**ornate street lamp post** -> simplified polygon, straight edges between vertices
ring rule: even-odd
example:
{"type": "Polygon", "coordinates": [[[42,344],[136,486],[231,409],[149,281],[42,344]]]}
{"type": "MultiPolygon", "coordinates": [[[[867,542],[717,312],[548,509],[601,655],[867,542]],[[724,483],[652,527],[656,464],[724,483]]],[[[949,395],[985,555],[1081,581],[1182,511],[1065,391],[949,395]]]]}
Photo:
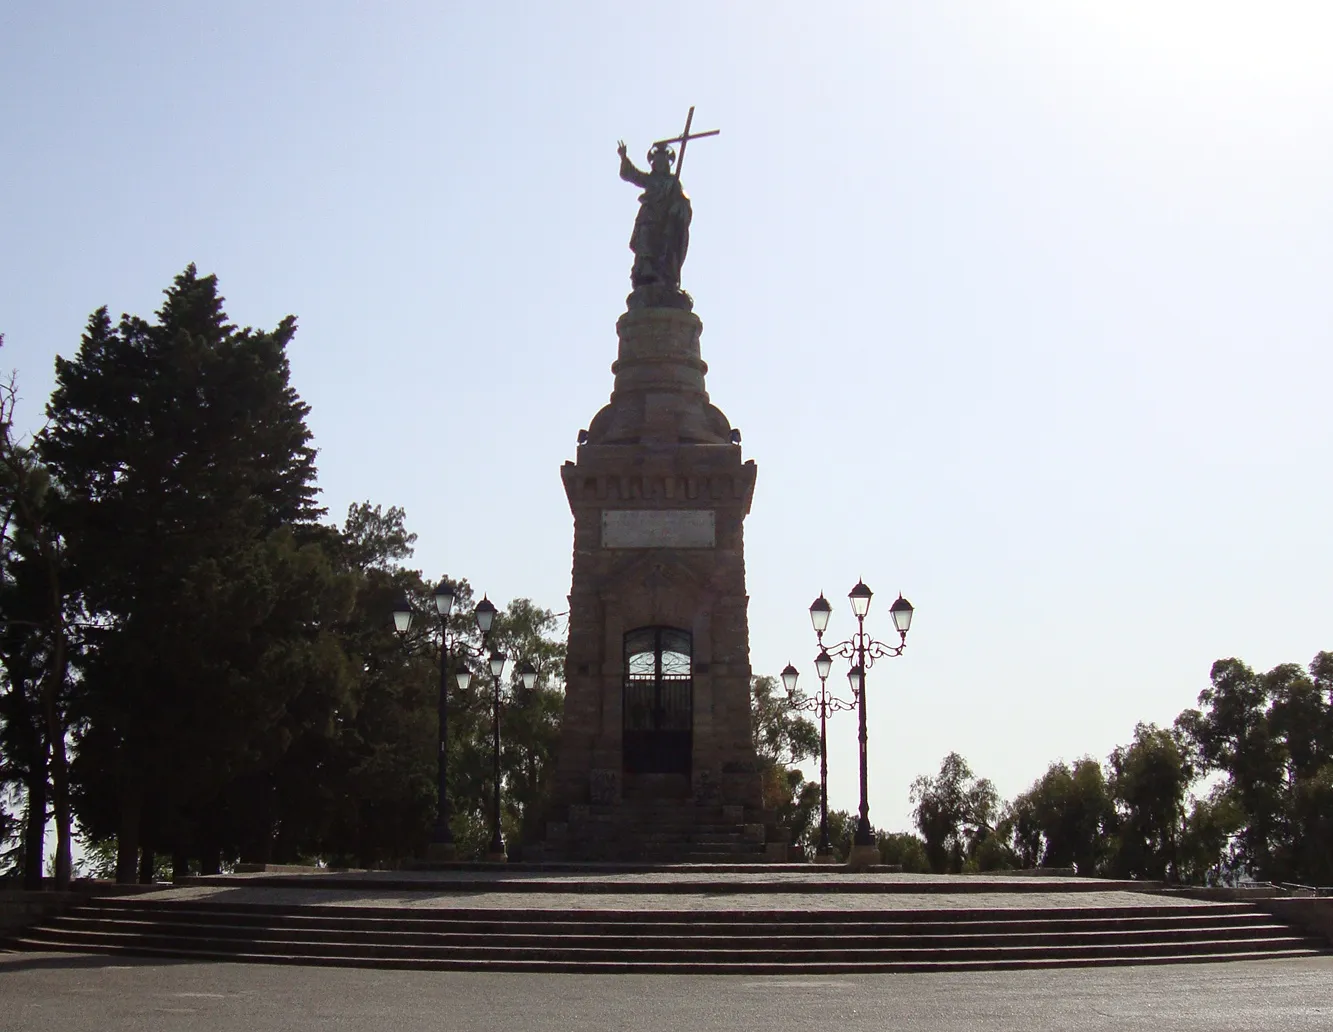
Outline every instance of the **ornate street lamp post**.
{"type": "Polygon", "coordinates": [[[847,640],[826,647],[823,639],[833,609],[822,593],[810,607],[809,612],[820,650],[816,663],[818,671],[821,660],[829,660],[836,655],[853,661],[848,677],[859,718],[859,780],[860,794],[859,815],[848,865],[862,868],[878,861],[878,852],[869,820],[867,752],[866,689],[867,673],[877,659],[899,657],[905,648],[905,639],[912,620],[913,607],[901,594],[890,607],[890,614],[900,638],[900,645],[892,646],[870,638],[863,628],[873,594],[863,581],[859,581],[848,595],[857,623],[857,631],[847,640]]]}
{"type": "MultiPolygon", "coordinates": [[[[435,609],[440,622],[440,675],[438,704],[437,813],[428,848],[428,860],[454,860],[455,850],[451,828],[447,786],[447,743],[449,676],[452,656],[457,653],[479,657],[485,655],[485,647],[497,609],[486,597],[475,607],[474,616],[477,627],[483,635],[480,646],[471,646],[457,634],[450,635],[449,622],[456,596],[454,588],[445,577],[434,590],[435,609]]],[[[393,612],[394,627],[401,636],[405,636],[411,628],[415,612],[409,599],[404,595],[395,605],[393,612]]],[[[471,677],[471,670],[463,662],[453,674],[459,692],[467,692],[471,677]]]]}
{"type": "Polygon", "coordinates": [[[834,712],[853,709],[856,704],[836,697],[828,691],[826,681],[832,665],[832,657],[822,649],[815,662],[820,684],[819,694],[811,698],[796,699],[795,690],[799,674],[795,667],[789,663],[781,673],[782,682],[788,694],[788,704],[794,709],[812,711],[818,713],[820,724],[820,824],[819,838],[815,856],[815,863],[832,863],[834,858],[829,836],[827,798],[827,739],[826,724],[828,716],[834,712]]]}

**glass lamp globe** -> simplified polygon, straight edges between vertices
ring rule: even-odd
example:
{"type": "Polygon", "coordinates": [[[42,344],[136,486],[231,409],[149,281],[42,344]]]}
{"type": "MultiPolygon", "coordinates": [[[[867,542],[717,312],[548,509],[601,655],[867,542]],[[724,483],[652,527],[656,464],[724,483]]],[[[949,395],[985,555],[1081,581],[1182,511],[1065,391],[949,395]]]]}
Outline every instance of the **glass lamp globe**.
{"type": "Polygon", "coordinates": [[[442,579],[434,591],[434,598],[437,611],[440,616],[447,619],[450,615],[455,601],[455,589],[446,579],[442,579]]]}
{"type": "Polygon", "coordinates": [[[484,635],[490,631],[497,611],[495,606],[484,596],[482,601],[476,606],[475,617],[478,628],[484,635]]]}
{"type": "Polygon", "coordinates": [[[813,628],[817,635],[822,635],[827,628],[831,613],[833,608],[822,593],[809,607],[809,612],[813,628]]]}
{"type": "Polygon", "coordinates": [[[913,605],[900,594],[899,597],[893,602],[890,608],[890,613],[896,629],[904,639],[910,627],[914,610],[913,605]]]}
{"type": "Polygon", "coordinates": [[[411,627],[413,613],[410,601],[404,596],[395,602],[392,614],[395,630],[399,633],[406,633],[411,627]]]}
{"type": "Polygon", "coordinates": [[[862,619],[868,614],[873,593],[863,581],[859,580],[857,584],[851,591],[848,596],[852,606],[854,614],[858,619],[862,619]]]}

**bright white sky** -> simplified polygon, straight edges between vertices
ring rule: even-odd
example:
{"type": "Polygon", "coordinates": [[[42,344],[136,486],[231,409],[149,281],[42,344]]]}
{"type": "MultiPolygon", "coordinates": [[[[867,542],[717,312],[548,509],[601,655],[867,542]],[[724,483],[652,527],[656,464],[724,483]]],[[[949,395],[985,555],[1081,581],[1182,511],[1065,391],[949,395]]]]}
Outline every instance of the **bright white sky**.
{"type": "MultiPolygon", "coordinates": [[[[627,291],[636,190],[617,179],[616,139],[638,157],[698,105],[695,127],[723,132],[690,148],[684,178],[696,210],[684,280],[702,319],[710,389],[760,468],[747,542],[753,668],[775,674],[790,658],[814,686],[808,604],[823,589],[836,604],[833,633],[852,629],[845,594],[861,575],[877,593],[870,626],[888,638],[887,601],[901,589],[919,609],[906,657],[873,669],[869,686],[872,821],[892,829],[909,824],[908,783],[954,748],[1011,797],[1059,757],[1104,756],[1142,720],[1167,722],[1196,699],[1214,659],[1234,654],[1262,669],[1333,647],[1331,320],[1333,316],[1333,8],[1326,3],[1029,0],[1025,2],[346,3],[106,3],[17,0],[0,9],[0,325],[35,428],[57,354],[71,355],[94,307],[148,314],[187,262],[218,274],[234,321],[266,328],[295,312],[294,384],[310,405],[330,515],[361,499],[407,508],[426,575],[461,574],[499,601],[523,594],[560,612],[569,586],[572,529],[558,470],[610,390],[616,319],[627,291]]],[[[833,723],[832,805],[855,806],[854,722],[833,723]]]]}

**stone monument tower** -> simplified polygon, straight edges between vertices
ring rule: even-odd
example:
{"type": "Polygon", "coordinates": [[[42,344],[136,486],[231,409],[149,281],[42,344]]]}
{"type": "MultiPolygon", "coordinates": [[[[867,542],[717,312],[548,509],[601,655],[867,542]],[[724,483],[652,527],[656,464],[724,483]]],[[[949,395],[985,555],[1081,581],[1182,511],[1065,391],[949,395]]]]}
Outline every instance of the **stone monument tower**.
{"type": "Polygon", "coordinates": [[[765,843],[777,837],[771,814],[764,814],[751,734],[750,674],[743,532],[755,484],[756,464],[742,459],[739,434],[707,395],[700,346],[702,324],[680,282],[692,208],[680,185],[679,171],[690,136],[688,120],[682,137],[656,142],[648,155],[650,172],[637,170],[620,144],[621,177],[643,188],[633,235],[632,292],[616,325],[619,342],[611,398],[580,435],[576,459],[562,466],[563,483],[575,522],[564,719],[546,852],[591,859],[704,858],[706,854],[783,854],[765,843]]]}

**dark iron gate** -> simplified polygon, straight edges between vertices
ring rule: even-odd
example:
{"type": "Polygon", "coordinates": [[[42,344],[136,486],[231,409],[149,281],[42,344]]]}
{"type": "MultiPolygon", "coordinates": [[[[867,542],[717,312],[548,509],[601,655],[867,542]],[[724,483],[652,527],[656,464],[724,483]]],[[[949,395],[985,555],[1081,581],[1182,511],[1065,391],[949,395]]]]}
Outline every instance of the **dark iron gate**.
{"type": "Polygon", "coordinates": [[[625,635],[625,676],[623,702],[623,770],[629,774],[690,774],[692,755],[692,691],[691,636],[689,632],[673,628],[654,627],[635,630],[625,635]]]}

